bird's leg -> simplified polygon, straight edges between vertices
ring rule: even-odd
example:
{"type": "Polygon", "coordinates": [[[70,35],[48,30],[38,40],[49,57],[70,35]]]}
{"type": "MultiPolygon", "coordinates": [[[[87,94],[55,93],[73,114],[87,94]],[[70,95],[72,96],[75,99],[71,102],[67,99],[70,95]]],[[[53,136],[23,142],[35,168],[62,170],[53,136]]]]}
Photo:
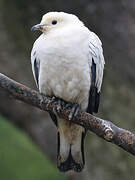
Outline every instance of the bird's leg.
{"type": "MultiPolygon", "coordinates": [[[[72,118],[78,115],[80,111],[80,106],[78,104],[73,104],[71,109],[70,107],[71,110],[68,117],[69,117],[69,121],[70,120],[74,119],[72,118]]],[[[68,105],[68,104],[67,103],[67,105],[68,105]]]]}

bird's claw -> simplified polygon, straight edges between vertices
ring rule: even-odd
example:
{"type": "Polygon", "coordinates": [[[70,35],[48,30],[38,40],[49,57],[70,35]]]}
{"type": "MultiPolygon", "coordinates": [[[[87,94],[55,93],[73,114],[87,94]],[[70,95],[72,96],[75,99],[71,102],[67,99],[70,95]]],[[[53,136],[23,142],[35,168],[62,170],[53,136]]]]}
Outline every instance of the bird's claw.
{"type": "Polygon", "coordinates": [[[57,109],[58,113],[60,113],[62,108],[64,108],[65,104],[65,102],[63,100],[59,99],[58,100],[58,105],[57,109]]]}
{"type": "Polygon", "coordinates": [[[54,98],[53,96],[51,102],[56,102],[57,100],[58,105],[53,108],[53,112],[56,116],[57,115],[61,112],[61,109],[65,106],[65,102],[61,99],[58,98],[54,96],[54,98]]]}
{"type": "Polygon", "coordinates": [[[80,110],[80,106],[78,104],[74,104],[73,107],[72,107],[68,117],[69,119],[70,120],[71,120],[78,115],[80,110]]]}
{"type": "Polygon", "coordinates": [[[70,110],[69,117],[68,115],[69,120],[71,120],[79,114],[80,110],[80,106],[78,104],[66,103],[65,102],[65,101],[61,99],[54,96],[53,96],[51,100],[52,103],[57,101],[58,105],[53,108],[53,112],[57,117],[58,115],[61,111],[61,109],[65,108],[70,110]]]}

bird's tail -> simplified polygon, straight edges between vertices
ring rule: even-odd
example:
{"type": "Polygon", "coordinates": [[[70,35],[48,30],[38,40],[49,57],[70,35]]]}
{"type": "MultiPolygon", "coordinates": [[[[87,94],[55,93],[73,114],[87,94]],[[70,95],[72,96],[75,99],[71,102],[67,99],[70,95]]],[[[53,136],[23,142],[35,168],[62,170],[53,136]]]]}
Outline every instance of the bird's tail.
{"type": "Polygon", "coordinates": [[[65,172],[71,170],[73,170],[77,172],[81,172],[84,167],[85,162],[84,155],[84,143],[85,133],[86,135],[84,128],[78,125],[72,123],[72,122],[61,119],[58,119],[58,145],[57,164],[60,171],[65,172]]]}

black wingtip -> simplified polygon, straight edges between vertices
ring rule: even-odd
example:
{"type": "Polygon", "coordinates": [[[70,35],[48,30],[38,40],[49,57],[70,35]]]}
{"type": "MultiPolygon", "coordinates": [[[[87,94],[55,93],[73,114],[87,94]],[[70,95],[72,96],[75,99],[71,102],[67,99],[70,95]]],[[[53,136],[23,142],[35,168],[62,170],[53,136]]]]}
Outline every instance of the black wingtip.
{"type": "Polygon", "coordinates": [[[34,68],[35,76],[38,88],[39,86],[39,71],[36,58],[35,57],[34,64],[34,68]]]}
{"type": "Polygon", "coordinates": [[[100,98],[100,93],[97,92],[97,88],[95,87],[91,87],[90,92],[89,98],[89,102],[87,110],[88,113],[93,114],[93,112],[96,113],[98,113],[99,104],[100,98]]]}
{"type": "Polygon", "coordinates": [[[96,82],[96,64],[95,64],[93,59],[92,59],[91,74],[92,74],[91,81],[91,85],[89,95],[89,99],[87,111],[88,113],[93,114],[93,112],[95,113],[99,113],[98,112],[100,97],[100,92],[98,92],[98,90],[95,84],[96,82]]]}

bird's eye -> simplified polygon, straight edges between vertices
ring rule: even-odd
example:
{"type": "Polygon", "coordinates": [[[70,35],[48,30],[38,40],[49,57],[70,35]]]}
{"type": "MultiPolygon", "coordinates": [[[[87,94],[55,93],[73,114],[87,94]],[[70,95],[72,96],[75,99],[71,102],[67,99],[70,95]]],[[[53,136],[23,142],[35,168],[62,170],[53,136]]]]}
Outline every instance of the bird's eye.
{"type": "Polygon", "coordinates": [[[54,20],[52,22],[53,25],[57,24],[57,22],[58,21],[54,20]]]}

